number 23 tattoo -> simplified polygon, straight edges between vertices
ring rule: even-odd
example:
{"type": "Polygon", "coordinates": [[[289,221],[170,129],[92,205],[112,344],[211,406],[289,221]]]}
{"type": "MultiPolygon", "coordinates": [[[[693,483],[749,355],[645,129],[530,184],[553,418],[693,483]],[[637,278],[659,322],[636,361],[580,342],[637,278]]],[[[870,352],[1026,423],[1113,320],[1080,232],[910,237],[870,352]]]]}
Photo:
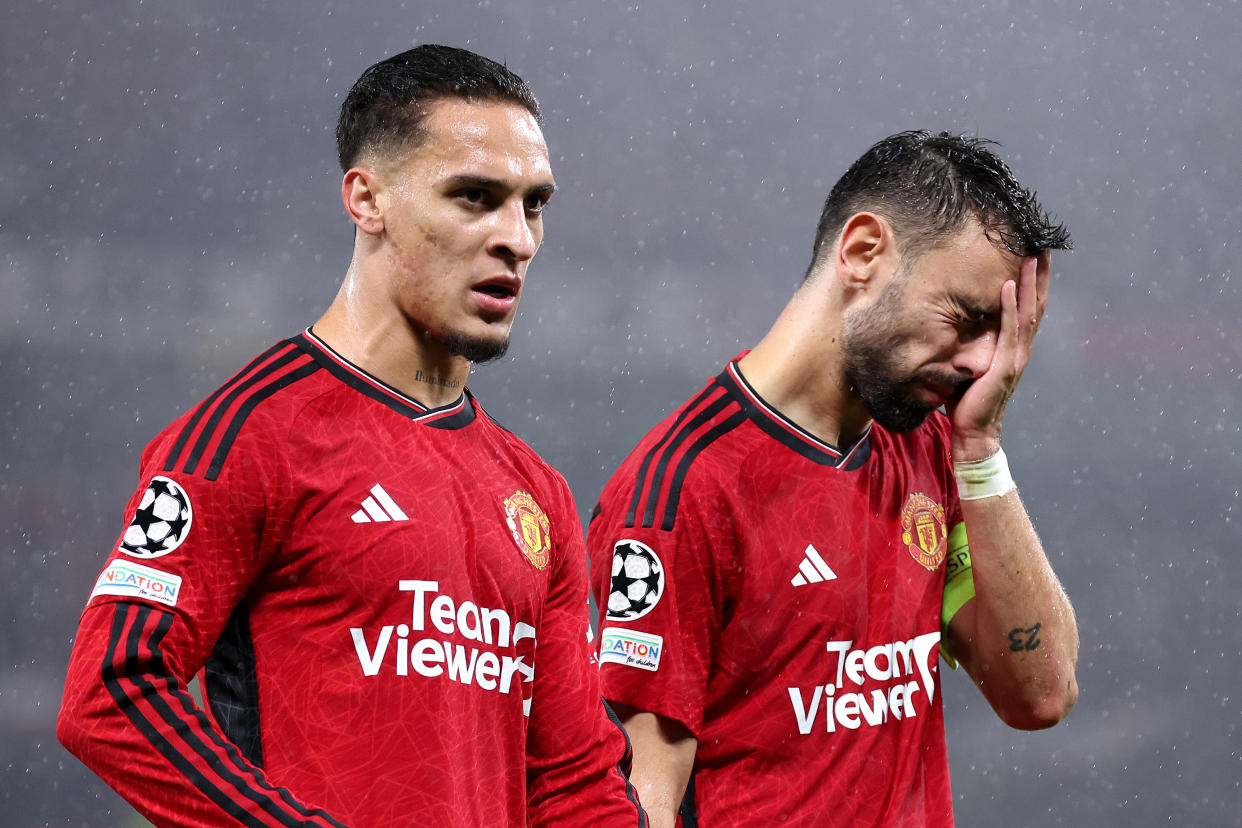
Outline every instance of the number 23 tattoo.
{"type": "Polygon", "coordinates": [[[1042,625],[1038,622],[1029,628],[1016,628],[1008,632],[1009,650],[1016,652],[1031,651],[1036,649],[1041,643],[1038,634],[1042,625]]]}

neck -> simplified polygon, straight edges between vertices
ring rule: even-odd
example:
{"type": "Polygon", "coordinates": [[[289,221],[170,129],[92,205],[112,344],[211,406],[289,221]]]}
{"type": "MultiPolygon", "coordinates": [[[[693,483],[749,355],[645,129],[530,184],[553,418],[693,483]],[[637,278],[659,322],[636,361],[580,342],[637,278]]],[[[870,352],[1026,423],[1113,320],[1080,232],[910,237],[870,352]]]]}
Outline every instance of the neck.
{"type": "Polygon", "coordinates": [[[365,275],[354,261],[334,301],[313,327],[314,333],[341,355],[373,376],[432,409],[452,403],[460,397],[470,371],[470,362],[465,358],[447,353],[442,344],[432,338],[424,331],[416,329],[393,302],[387,301],[379,290],[366,284],[365,275]]]}
{"type": "Polygon", "coordinates": [[[845,371],[841,351],[842,310],[822,286],[809,281],[799,288],[767,334],[739,363],[739,368],[756,392],[783,415],[830,445],[842,447],[851,443],[861,435],[871,420],[858,397],[854,394],[845,371]]]}

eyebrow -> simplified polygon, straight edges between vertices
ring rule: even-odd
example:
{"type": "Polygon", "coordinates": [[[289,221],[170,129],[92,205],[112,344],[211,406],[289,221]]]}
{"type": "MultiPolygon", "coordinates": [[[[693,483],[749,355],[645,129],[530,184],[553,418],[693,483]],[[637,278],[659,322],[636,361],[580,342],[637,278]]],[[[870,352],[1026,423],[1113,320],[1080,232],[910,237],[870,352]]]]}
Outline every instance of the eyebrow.
{"type": "MultiPolygon", "coordinates": [[[[446,180],[449,187],[476,187],[491,190],[505,190],[514,189],[507,183],[499,179],[468,174],[453,175],[446,180]]],[[[529,193],[550,197],[556,188],[554,183],[549,182],[536,185],[529,189],[529,193]]]]}

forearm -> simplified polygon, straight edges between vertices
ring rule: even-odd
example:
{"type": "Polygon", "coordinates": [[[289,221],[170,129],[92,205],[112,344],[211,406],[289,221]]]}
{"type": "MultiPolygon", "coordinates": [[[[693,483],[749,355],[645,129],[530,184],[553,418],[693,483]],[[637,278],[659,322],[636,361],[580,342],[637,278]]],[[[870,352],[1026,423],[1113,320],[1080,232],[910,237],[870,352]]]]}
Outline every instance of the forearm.
{"type": "Polygon", "coordinates": [[[58,739],[72,752],[155,825],[224,826],[281,824],[325,828],[341,825],[322,812],[304,805],[270,785],[259,768],[248,762],[195,704],[165,650],[172,614],[140,604],[119,603],[90,607],[84,615],[71,660],[57,728],[58,739]]]}
{"type": "Polygon", "coordinates": [[[1079,639],[1073,609],[1048,560],[1016,490],[1000,495],[961,501],[969,541],[976,598],[961,610],[951,625],[951,646],[1000,717],[1012,726],[1027,729],[1048,727],[1060,720],[1075,703],[1078,693],[1075,672],[1079,639]]]}
{"type": "Polygon", "coordinates": [[[673,828],[689,780],[698,741],[680,722],[627,705],[614,703],[614,707],[628,733],[634,752],[633,765],[630,780],[648,814],[651,828],[673,828]]]}

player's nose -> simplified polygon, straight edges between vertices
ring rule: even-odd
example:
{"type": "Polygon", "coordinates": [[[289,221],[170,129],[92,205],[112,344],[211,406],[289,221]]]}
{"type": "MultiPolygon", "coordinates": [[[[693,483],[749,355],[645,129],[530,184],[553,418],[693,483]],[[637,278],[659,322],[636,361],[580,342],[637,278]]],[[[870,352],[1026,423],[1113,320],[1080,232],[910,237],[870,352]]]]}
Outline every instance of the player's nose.
{"type": "Polygon", "coordinates": [[[953,361],[953,365],[955,369],[973,379],[977,378],[987,371],[991,364],[996,345],[996,336],[994,332],[989,331],[961,343],[958,351],[953,361]]]}
{"type": "Polygon", "coordinates": [[[504,205],[499,212],[492,244],[494,252],[520,262],[530,260],[537,252],[541,239],[541,230],[530,219],[524,204],[516,200],[504,205]]]}

